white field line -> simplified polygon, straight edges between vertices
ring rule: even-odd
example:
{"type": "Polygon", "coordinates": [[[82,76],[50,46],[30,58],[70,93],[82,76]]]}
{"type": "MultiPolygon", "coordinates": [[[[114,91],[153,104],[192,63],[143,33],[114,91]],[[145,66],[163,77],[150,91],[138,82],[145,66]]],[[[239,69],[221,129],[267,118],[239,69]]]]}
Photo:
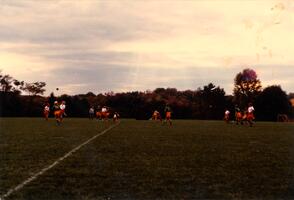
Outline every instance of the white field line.
{"type": "Polygon", "coordinates": [[[79,150],[79,149],[87,144],[98,137],[104,134],[113,128],[119,125],[119,123],[118,123],[111,126],[103,131],[92,137],[83,143],[79,145],[67,153],[63,156],[59,158],[54,162],[50,165],[44,168],[40,171],[35,174],[13,188],[9,189],[1,198],[0,196],[0,200],[10,196],[13,193],[21,189],[26,185],[31,182],[50,169],[54,167],[60,163],[62,161],[73,154],[75,152],[79,150]]]}

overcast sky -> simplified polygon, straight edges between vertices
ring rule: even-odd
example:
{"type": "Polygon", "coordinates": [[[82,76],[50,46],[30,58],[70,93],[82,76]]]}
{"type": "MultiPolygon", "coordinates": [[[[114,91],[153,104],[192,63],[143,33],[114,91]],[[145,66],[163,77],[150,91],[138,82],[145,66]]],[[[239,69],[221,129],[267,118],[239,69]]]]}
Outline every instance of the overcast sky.
{"type": "Polygon", "coordinates": [[[161,0],[153,1],[139,0],[103,1],[45,0],[41,1],[19,0],[0,0],[0,69],[16,78],[27,82],[40,81],[46,81],[47,94],[60,87],[59,93],[76,94],[90,91],[96,93],[111,91],[117,92],[153,89],[160,87],[175,87],[180,90],[190,89],[194,90],[211,82],[225,89],[227,94],[232,94],[234,75],[247,67],[255,69],[264,87],[274,84],[280,85],[288,92],[294,92],[294,1],[290,0],[273,1],[269,0],[211,1],[177,1],[161,0]]]}

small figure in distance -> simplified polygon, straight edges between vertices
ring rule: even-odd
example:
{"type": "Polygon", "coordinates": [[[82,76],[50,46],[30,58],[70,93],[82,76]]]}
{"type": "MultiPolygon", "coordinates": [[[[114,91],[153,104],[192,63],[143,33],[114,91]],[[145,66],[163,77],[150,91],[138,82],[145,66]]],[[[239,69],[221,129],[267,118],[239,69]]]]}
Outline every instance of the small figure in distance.
{"type": "Polygon", "coordinates": [[[152,121],[153,120],[157,121],[158,120],[162,121],[162,118],[160,114],[156,109],[153,113],[152,117],[152,121]]]}
{"type": "Polygon", "coordinates": [[[247,120],[251,128],[253,125],[253,120],[255,119],[254,114],[255,109],[254,108],[252,104],[253,103],[249,103],[248,105],[247,114],[247,120]]]}
{"type": "Polygon", "coordinates": [[[113,119],[114,122],[119,122],[119,120],[120,116],[118,112],[114,112],[113,119]]]}
{"type": "Polygon", "coordinates": [[[62,115],[61,111],[60,106],[58,102],[59,101],[55,101],[53,107],[54,115],[58,126],[59,124],[60,126],[61,120],[61,113],[62,115]]]}
{"type": "Polygon", "coordinates": [[[48,103],[46,103],[43,111],[45,120],[48,121],[50,110],[50,104],[48,103]]]}
{"type": "Polygon", "coordinates": [[[92,120],[94,119],[94,115],[95,113],[94,108],[92,105],[89,110],[89,119],[92,120]]]}
{"type": "Polygon", "coordinates": [[[109,114],[108,110],[106,106],[103,106],[101,110],[101,112],[102,120],[103,120],[107,121],[109,116],[109,114]]]}
{"type": "Polygon", "coordinates": [[[172,126],[171,116],[172,112],[170,107],[167,103],[164,110],[165,112],[165,123],[169,122],[169,125],[172,126]]]}
{"type": "Polygon", "coordinates": [[[243,123],[242,118],[242,113],[239,107],[238,106],[237,104],[235,107],[235,117],[236,123],[238,126],[239,122],[242,126],[243,123]]]}
{"type": "Polygon", "coordinates": [[[227,123],[229,123],[230,116],[230,112],[227,108],[224,115],[224,121],[227,123]]]}
{"type": "Polygon", "coordinates": [[[66,102],[64,101],[62,101],[61,105],[60,103],[61,117],[61,122],[63,120],[63,116],[67,116],[66,112],[65,114],[66,102]]]}

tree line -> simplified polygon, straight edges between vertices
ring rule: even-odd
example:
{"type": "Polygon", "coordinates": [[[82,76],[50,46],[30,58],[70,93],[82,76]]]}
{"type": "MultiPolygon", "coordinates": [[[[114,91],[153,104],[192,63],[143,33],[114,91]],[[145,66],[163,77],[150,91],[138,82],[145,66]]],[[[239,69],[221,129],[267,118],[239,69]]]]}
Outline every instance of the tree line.
{"type": "Polygon", "coordinates": [[[56,96],[52,92],[49,97],[43,96],[45,90],[46,82],[41,82],[27,83],[15,79],[9,75],[0,74],[0,116],[5,117],[38,117],[42,116],[44,105],[48,102],[52,105],[55,100],[62,100],[66,101],[67,107],[66,112],[69,117],[88,117],[89,108],[92,106],[97,109],[102,106],[108,106],[111,111],[118,111],[123,118],[149,119],[155,109],[163,114],[163,110],[166,104],[170,106],[173,114],[173,118],[182,119],[202,119],[217,120],[222,119],[226,109],[230,109],[233,118],[235,105],[245,110],[249,102],[254,103],[256,119],[266,121],[276,121],[278,114],[284,114],[293,118],[294,112],[294,108],[291,106],[290,99],[294,98],[294,93],[287,94],[279,85],[274,85],[263,88],[261,83],[255,71],[251,69],[245,69],[236,75],[234,81],[234,88],[233,95],[226,95],[224,89],[211,83],[193,90],[180,91],[175,88],[158,88],[152,91],[146,91],[142,92],[138,91],[131,92],[115,93],[111,92],[97,95],[92,92],[85,94],[56,96]]]}

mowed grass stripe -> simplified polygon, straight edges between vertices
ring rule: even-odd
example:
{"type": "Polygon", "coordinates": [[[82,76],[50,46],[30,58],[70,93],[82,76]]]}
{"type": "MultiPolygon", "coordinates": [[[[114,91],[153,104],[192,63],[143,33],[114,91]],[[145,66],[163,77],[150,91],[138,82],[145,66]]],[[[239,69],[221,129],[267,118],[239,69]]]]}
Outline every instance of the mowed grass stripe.
{"type": "Polygon", "coordinates": [[[127,120],[108,134],[88,145],[37,180],[14,197],[18,199],[149,199],[250,199],[254,198],[269,199],[293,199],[294,195],[293,174],[294,160],[293,147],[294,141],[293,132],[294,128],[293,124],[271,123],[258,122],[253,128],[228,124],[218,121],[174,121],[174,127],[165,126],[149,121],[137,121],[127,120]]]}
{"type": "Polygon", "coordinates": [[[77,150],[76,146],[90,137],[97,136],[97,131],[100,132],[106,129],[107,130],[111,124],[81,119],[66,119],[61,126],[57,126],[52,118],[48,123],[41,119],[13,118],[1,118],[1,140],[0,144],[1,166],[0,165],[1,175],[0,181],[1,189],[1,196],[8,196],[15,189],[17,190],[43,173],[57,164],[57,159],[61,160],[68,156],[72,153],[77,150]],[[26,181],[19,185],[19,183],[26,179],[26,181]]]}

